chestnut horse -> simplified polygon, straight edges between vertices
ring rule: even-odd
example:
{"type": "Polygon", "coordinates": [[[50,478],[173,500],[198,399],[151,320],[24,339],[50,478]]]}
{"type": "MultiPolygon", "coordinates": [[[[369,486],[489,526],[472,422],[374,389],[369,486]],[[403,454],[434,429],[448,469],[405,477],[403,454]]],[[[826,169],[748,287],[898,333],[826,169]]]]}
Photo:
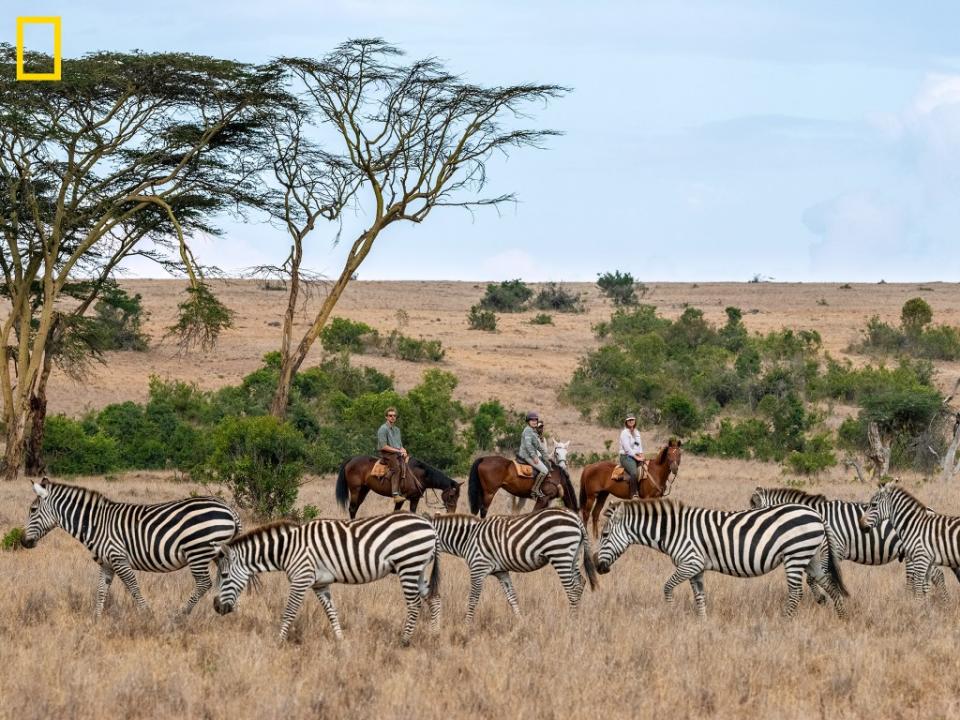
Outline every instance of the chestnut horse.
{"type": "MultiPolygon", "coordinates": [[[[625,475],[615,481],[611,476],[617,462],[604,461],[587,465],[581,472],[579,500],[582,518],[586,527],[592,509],[593,535],[598,537],[598,523],[605,501],[609,495],[624,499],[630,499],[630,487],[625,475]]],[[[668,494],[679,469],[682,453],[680,440],[673,438],[661,449],[656,458],[646,461],[646,472],[641,472],[639,488],[640,497],[644,499],[662,497],[668,494]]]]}
{"type": "MultiPolygon", "coordinates": [[[[468,495],[471,513],[485,517],[496,493],[501,488],[518,498],[530,498],[534,478],[519,476],[513,460],[502,456],[486,456],[476,459],[471,468],[468,483],[468,495]]],[[[560,498],[567,509],[576,512],[578,508],[575,491],[564,461],[552,462],[550,472],[541,487],[544,496],[538,498],[533,510],[534,512],[545,508],[553,498],[560,498]]]]}
{"type": "MultiPolygon", "coordinates": [[[[374,477],[370,474],[378,458],[370,456],[355,456],[342,464],[339,470],[335,490],[336,500],[341,510],[345,510],[349,499],[349,516],[354,519],[358,510],[370,490],[386,497],[391,497],[391,485],[388,477],[374,477]]],[[[423,492],[420,488],[441,490],[440,496],[447,513],[456,512],[462,482],[457,482],[436,468],[418,459],[410,457],[408,461],[407,483],[410,483],[410,473],[414,474],[421,487],[407,493],[394,504],[394,512],[399,511],[405,500],[409,500],[411,513],[416,511],[423,492]]],[[[402,492],[407,488],[400,488],[402,492]]]]}

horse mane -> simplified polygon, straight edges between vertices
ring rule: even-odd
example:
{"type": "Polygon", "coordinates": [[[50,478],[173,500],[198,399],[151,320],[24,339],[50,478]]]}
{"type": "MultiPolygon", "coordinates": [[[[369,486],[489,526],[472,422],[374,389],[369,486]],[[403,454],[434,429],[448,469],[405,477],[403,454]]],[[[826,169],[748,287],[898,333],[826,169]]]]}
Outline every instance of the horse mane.
{"type": "Polygon", "coordinates": [[[418,458],[411,458],[410,464],[415,467],[419,467],[423,469],[425,477],[438,484],[436,489],[445,490],[456,486],[456,481],[451,478],[437,468],[418,458]]]}
{"type": "Polygon", "coordinates": [[[265,533],[275,529],[300,527],[300,524],[294,521],[285,519],[271,522],[257,527],[247,531],[235,537],[227,544],[232,547],[251,537],[265,533]]]}
{"type": "Polygon", "coordinates": [[[656,465],[664,465],[667,461],[667,454],[671,446],[668,444],[663,447],[659,452],[656,461],[656,465]]]}

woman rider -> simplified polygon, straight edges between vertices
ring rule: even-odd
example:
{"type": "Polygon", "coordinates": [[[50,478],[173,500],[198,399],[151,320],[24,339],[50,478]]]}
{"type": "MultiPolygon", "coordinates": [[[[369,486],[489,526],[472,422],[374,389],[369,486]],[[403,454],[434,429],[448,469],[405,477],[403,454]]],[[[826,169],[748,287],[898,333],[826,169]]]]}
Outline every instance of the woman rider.
{"type": "Polygon", "coordinates": [[[640,434],[636,427],[636,414],[630,413],[624,418],[624,428],[620,434],[620,449],[619,462],[626,472],[630,489],[631,498],[639,498],[639,488],[638,484],[639,470],[638,463],[645,461],[640,434]]]}
{"type": "Polygon", "coordinates": [[[536,474],[531,492],[531,497],[536,498],[542,497],[541,487],[544,480],[549,474],[548,459],[543,451],[540,438],[535,430],[539,420],[539,414],[532,411],[527,413],[526,418],[527,425],[522,432],[521,441],[518,456],[521,460],[534,468],[536,474]]]}

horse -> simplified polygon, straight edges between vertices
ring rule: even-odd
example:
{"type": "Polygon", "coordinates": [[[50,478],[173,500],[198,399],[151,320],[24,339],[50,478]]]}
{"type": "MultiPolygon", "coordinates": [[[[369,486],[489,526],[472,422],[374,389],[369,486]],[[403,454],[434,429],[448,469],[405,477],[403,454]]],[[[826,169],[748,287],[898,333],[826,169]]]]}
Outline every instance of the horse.
{"type": "MultiPolygon", "coordinates": [[[[357,512],[370,490],[385,497],[391,497],[391,483],[387,476],[378,477],[372,476],[371,472],[378,459],[374,456],[355,456],[344,462],[339,468],[335,490],[336,501],[341,510],[347,510],[347,504],[349,499],[349,515],[351,519],[356,517],[357,512]]],[[[408,468],[419,482],[419,486],[394,502],[394,513],[402,508],[404,501],[409,500],[411,512],[415,512],[425,489],[438,489],[445,509],[448,513],[456,512],[462,483],[451,478],[436,468],[421,460],[411,457],[408,461],[408,468]]]]}
{"type": "MultiPolygon", "coordinates": [[[[580,511],[585,526],[592,511],[593,531],[594,537],[598,537],[598,523],[606,499],[611,494],[622,499],[630,499],[630,488],[625,474],[618,479],[613,479],[612,474],[618,463],[610,461],[602,461],[585,466],[581,474],[579,499],[580,511]]],[[[648,460],[645,464],[645,471],[640,474],[639,491],[640,497],[644,499],[664,497],[668,495],[678,472],[682,454],[682,441],[671,437],[667,445],[662,448],[654,459],[648,460]]]]}
{"type": "MultiPolygon", "coordinates": [[[[492,455],[478,458],[471,467],[468,483],[468,495],[471,513],[485,517],[497,491],[502,488],[516,497],[529,498],[535,478],[518,475],[514,460],[500,456],[492,455]]],[[[545,508],[553,498],[560,498],[567,509],[576,512],[578,508],[575,490],[572,485],[565,461],[567,443],[557,443],[554,452],[558,462],[551,462],[550,474],[545,479],[541,488],[543,495],[537,499],[533,512],[545,508]]]]}
{"type": "MultiPolygon", "coordinates": [[[[560,466],[566,468],[566,460],[568,448],[572,441],[562,442],[551,440],[554,444],[553,450],[550,456],[550,460],[560,466]]],[[[511,514],[521,514],[528,498],[513,496],[511,506],[511,514]]]]}

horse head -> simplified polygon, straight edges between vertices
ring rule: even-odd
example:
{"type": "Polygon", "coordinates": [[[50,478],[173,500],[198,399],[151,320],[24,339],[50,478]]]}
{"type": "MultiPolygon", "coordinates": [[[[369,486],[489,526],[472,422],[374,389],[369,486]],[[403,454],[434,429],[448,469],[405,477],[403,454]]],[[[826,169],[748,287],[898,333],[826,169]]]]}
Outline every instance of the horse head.
{"type": "Polygon", "coordinates": [[[557,465],[567,471],[566,461],[567,457],[568,449],[572,441],[563,442],[555,441],[554,439],[554,446],[553,455],[554,461],[557,465]]]}

